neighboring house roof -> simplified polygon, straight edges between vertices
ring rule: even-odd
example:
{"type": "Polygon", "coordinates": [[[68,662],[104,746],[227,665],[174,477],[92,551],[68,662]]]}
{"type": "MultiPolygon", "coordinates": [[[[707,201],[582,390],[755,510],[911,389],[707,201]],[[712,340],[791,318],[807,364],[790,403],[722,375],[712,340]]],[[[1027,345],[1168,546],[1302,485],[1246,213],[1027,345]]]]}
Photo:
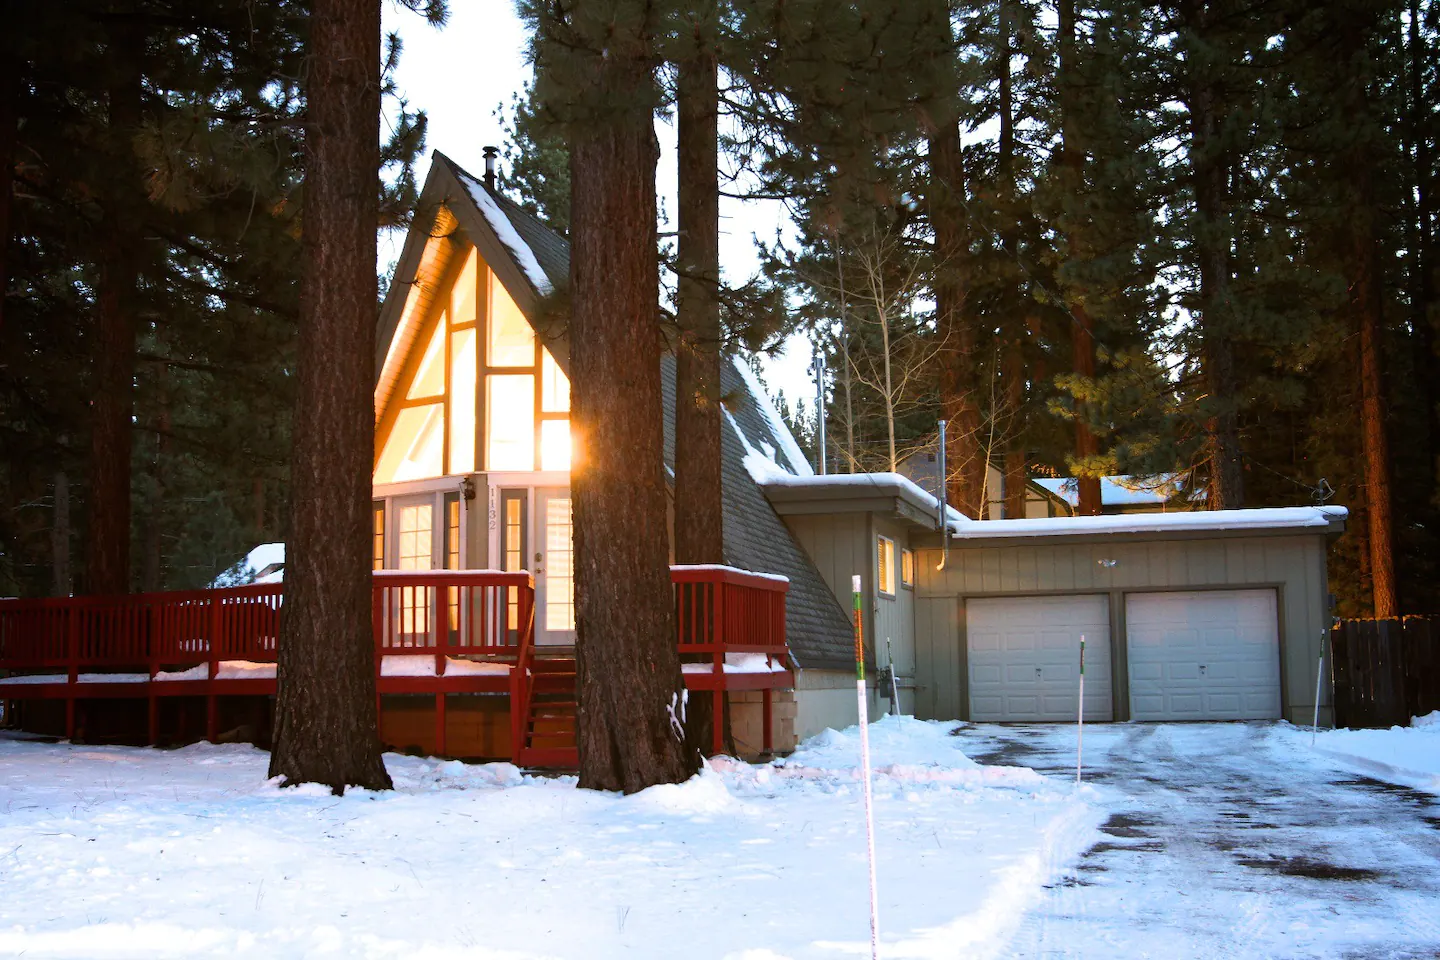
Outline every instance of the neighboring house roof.
{"type": "Polygon", "coordinates": [[[1257,533],[1264,531],[1341,532],[1349,512],[1343,506],[1242,509],[1215,511],[1198,510],[1163,513],[1137,513],[1106,516],[1061,517],[997,520],[966,524],[953,535],[956,540],[987,540],[1036,537],[1163,533],[1219,532],[1232,531],[1257,533]]]}
{"type": "MultiPolygon", "coordinates": [[[[411,286],[435,285],[449,258],[436,249],[453,243],[448,234],[458,227],[475,246],[522,312],[531,320],[559,365],[568,372],[569,352],[563,312],[547,310],[548,298],[569,286],[569,244],[522,208],[436,152],[377,327],[377,405],[388,367],[394,360],[393,339],[415,335],[405,327],[413,312],[411,286]]],[[[788,579],[787,642],[801,668],[843,668],[854,665],[850,620],[804,550],[795,541],[743,464],[748,451],[737,430],[754,450],[766,446],[778,452],[791,472],[809,474],[810,468],[767,395],[742,363],[724,363],[721,381],[728,422],[736,427],[722,431],[722,503],[726,564],[756,572],[782,575],[788,579]]],[[[664,355],[661,365],[666,464],[673,477],[675,364],[672,356],[664,355]]]]}

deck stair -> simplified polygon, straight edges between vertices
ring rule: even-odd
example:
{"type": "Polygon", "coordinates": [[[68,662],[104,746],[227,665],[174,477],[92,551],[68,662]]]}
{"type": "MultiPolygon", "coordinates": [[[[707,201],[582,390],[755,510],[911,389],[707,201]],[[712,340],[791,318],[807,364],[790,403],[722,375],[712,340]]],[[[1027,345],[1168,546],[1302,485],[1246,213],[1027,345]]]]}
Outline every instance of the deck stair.
{"type": "Polygon", "coordinates": [[[516,762],[523,767],[544,767],[554,769],[578,769],[578,753],[576,743],[577,704],[575,651],[573,647],[557,647],[537,646],[529,665],[530,688],[522,732],[522,741],[516,753],[516,762]]]}

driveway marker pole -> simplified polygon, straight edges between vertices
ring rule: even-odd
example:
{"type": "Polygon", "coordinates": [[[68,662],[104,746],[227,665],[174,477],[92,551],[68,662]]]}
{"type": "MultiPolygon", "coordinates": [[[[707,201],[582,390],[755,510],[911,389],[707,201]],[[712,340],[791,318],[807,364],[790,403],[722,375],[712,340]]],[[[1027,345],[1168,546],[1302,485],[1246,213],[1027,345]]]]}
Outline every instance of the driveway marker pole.
{"type": "Polygon", "coordinates": [[[1081,784],[1082,770],[1083,744],[1084,674],[1085,646],[1085,638],[1083,633],[1080,638],[1079,685],[1079,706],[1077,712],[1077,758],[1076,781],[1077,787],[1081,784]]]}
{"type": "Polygon", "coordinates": [[[1315,695],[1314,714],[1312,726],[1312,748],[1314,747],[1318,731],[1318,717],[1323,671],[1324,650],[1327,631],[1322,630],[1319,658],[1317,664],[1317,677],[1315,695]]]}
{"type": "Polygon", "coordinates": [[[861,744],[861,757],[864,801],[866,821],[869,876],[871,947],[872,960],[878,960],[878,902],[875,859],[874,822],[870,756],[868,732],[868,715],[864,669],[864,659],[862,617],[861,575],[854,575],[852,579],[852,596],[855,658],[856,662],[858,715],[861,744]]]}

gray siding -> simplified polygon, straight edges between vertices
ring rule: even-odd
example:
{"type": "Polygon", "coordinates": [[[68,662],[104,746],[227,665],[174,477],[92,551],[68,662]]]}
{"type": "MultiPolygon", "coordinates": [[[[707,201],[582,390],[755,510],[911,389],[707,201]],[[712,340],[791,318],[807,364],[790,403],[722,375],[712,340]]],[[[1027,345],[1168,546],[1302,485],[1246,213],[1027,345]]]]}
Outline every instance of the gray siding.
{"type": "Polygon", "coordinates": [[[871,631],[878,665],[888,665],[892,653],[900,687],[902,712],[914,714],[913,688],[915,681],[915,590],[900,583],[901,550],[908,547],[908,531],[902,524],[872,513],[870,548],[872,552],[871,569],[878,570],[876,536],[886,536],[895,542],[896,590],[894,598],[880,595],[877,589],[873,595],[874,610],[871,631]],[[891,642],[887,651],[886,639],[891,642]]]}
{"type": "MultiPolygon", "coordinates": [[[[946,570],[937,572],[939,549],[922,550],[918,566],[917,669],[922,687],[916,708],[918,716],[939,719],[964,718],[969,711],[965,690],[963,600],[969,597],[1067,593],[1107,593],[1111,600],[1116,719],[1128,718],[1128,691],[1124,636],[1124,596],[1145,591],[1272,587],[1277,591],[1284,717],[1294,722],[1311,722],[1320,641],[1329,624],[1325,542],[1323,535],[1283,535],[1266,537],[1219,537],[1204,539],[1067,543],[1042,541],[1024,545],[952,545],[946,570]]],[[[1321,722],[1329,722],[1329,693],[1322,689],[1321,722]]]]}

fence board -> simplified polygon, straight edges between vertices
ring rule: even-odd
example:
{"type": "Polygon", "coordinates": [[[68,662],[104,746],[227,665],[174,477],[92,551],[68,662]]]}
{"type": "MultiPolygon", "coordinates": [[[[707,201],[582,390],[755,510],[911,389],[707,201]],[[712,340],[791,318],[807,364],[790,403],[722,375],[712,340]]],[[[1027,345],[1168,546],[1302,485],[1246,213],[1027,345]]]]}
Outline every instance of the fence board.
{"type": "Polygon", "coordinates": [[[1332,631],[1332,670],[1336,726],[1355,728],[1379,728],[1408,724],[1410,719],[1440,708],[1440,618],[1411,616],[1400,620],[1349,620],[1337,622],[1332,631]]]}

